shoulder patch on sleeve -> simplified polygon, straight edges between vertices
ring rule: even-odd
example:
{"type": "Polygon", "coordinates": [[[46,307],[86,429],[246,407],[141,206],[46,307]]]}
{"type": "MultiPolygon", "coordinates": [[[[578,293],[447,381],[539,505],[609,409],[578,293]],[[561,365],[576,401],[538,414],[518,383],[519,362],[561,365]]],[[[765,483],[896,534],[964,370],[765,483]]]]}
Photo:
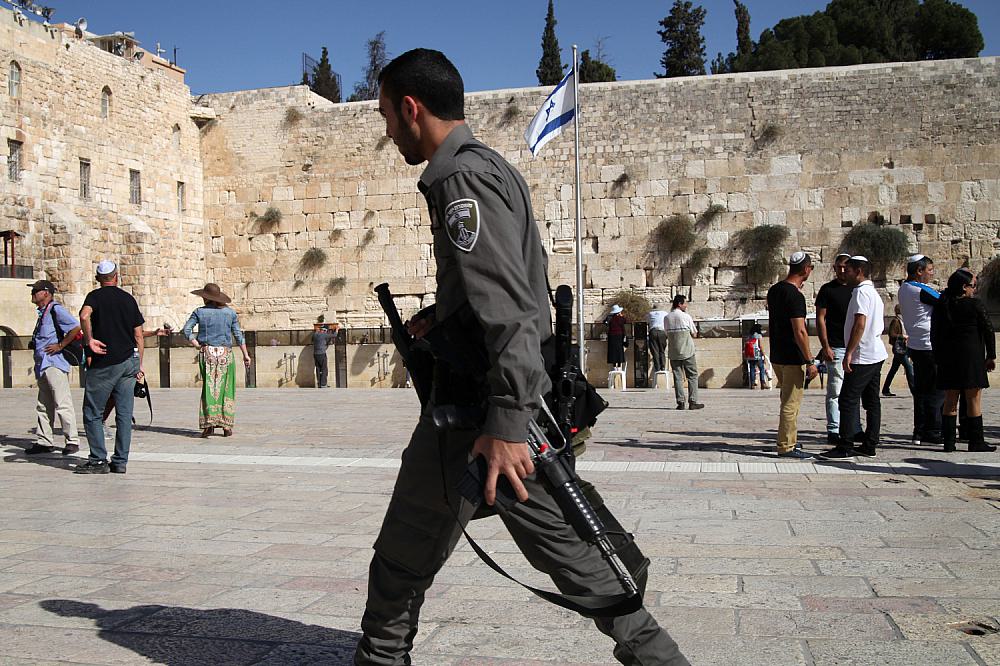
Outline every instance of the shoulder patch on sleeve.
{"type": "Polygon", "coordinates": [[[444,213],[446,231],[451,242],[458,248],[466,252],[471,251],[477,241],[481,228],[481,222],[478,202],[473,199],[458,199],[448,204],[444,213]]]}

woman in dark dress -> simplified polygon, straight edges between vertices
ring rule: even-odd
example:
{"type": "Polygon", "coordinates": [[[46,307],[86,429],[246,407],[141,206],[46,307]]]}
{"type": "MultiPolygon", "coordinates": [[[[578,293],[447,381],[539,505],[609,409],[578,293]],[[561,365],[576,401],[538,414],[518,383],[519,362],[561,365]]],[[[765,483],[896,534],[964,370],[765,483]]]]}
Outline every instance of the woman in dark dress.
{"type": "Polygon", "coordinates": [[[949,277],[948,286],[934,307],[931,320],[931,342],[937,369],[937,388],[945,391],[942,426],[945,453],[955,451],[957,411],[960,393],[964,395],[967,402],[969,451],[980,452],[995,451],[996,447],[985,444],[981,406],[982,389],[989,386],[987,372],[994,371],[996,354],[994,332],[982,301],[974,297],[977,277],[967,269],[960,269],[949,277]]]}
{"type": "Polygon", "coordinates": [[[615,369],[618,369],[625,361],[625,349],[626,345],[625,328],[626,320],[623,314],[623,309],[620,305],[614,304],[605,322],[608,328],[607,353],[607,363],[615,369]]]}

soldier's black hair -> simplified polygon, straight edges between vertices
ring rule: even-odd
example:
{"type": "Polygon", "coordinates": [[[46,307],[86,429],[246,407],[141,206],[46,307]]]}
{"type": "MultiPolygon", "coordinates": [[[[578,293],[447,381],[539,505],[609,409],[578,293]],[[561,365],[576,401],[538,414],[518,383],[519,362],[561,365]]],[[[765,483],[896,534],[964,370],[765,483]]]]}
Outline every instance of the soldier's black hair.
{"type": "Polygon", "coordinates": [[[442,52],[430,49],[418,48],[406,52],[395,58],[380,71],[378,81],[395,108],[398,109],[403,97],[408,96],[418,99],[436,117],[443,120],[464,120],[464,83],[457,69],[442,52]]]}

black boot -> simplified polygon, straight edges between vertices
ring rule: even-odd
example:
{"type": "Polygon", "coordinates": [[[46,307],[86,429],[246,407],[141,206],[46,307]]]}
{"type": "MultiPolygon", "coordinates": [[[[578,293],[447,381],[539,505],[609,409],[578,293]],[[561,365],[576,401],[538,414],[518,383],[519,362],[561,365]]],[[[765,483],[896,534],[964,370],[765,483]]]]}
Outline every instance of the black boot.
{"type": "Polygon", "coordinates": [[[948,453],[956,451],[956,428],[957,416],[942,415],[942,434],[943,452],[948,453]]]}
{"type": "Polygon", "coordinates": [[[971,452],[992,452],[996,451],[996,446],[989,445],[985,444],[983,426],[983,416],[971,417],[967,418],[968,425],[969,441],[968,450],[971,452]]]}

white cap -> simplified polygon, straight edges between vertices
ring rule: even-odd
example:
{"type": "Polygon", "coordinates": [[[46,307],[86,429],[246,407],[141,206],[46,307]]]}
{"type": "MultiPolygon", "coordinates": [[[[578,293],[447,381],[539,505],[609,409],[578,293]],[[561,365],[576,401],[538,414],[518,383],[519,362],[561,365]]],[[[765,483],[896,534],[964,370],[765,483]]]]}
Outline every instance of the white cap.
{"type": "Polygon", "coordinates": [[[805,261],[808,255],[802,251],[796,251],[790,256],[789,261],[789,265],[798,265],[805,261]]]}
{"type": "Polygon", "coordinates": [[[108,260],[103,260],[98,263],[96,271],[97,275],[108,275],[112,274],[116,272],[118,268],[115,262],[108,260]]]}
{"type": "Polygon", "coordinates": [[[851,260],[858,261],[869,262],[868,258],[862,255],[855,255],[850,257],[851,260]]]}
{"type": "Polygon", "coordinates": [[[611,309],[610,314],[616,314],[620,313],[624,310],[623,309],[620,305],[616,304],[614,305],[613,305],[611,309]]]}
{"type": "Polygon", "coordinates": [[[842,253],[839,253],[835,256],[834,261],[835,261],[843,257],[849,258],[852,256],[850,253],[844,252],[840,252],[842,253]]]}
{"type": "Polygon", "coordinates": [[[926,258],[926,255],[920,254],[915,254],[908,257],[907,263],[914,263],[922,260],[926,258]]]}

